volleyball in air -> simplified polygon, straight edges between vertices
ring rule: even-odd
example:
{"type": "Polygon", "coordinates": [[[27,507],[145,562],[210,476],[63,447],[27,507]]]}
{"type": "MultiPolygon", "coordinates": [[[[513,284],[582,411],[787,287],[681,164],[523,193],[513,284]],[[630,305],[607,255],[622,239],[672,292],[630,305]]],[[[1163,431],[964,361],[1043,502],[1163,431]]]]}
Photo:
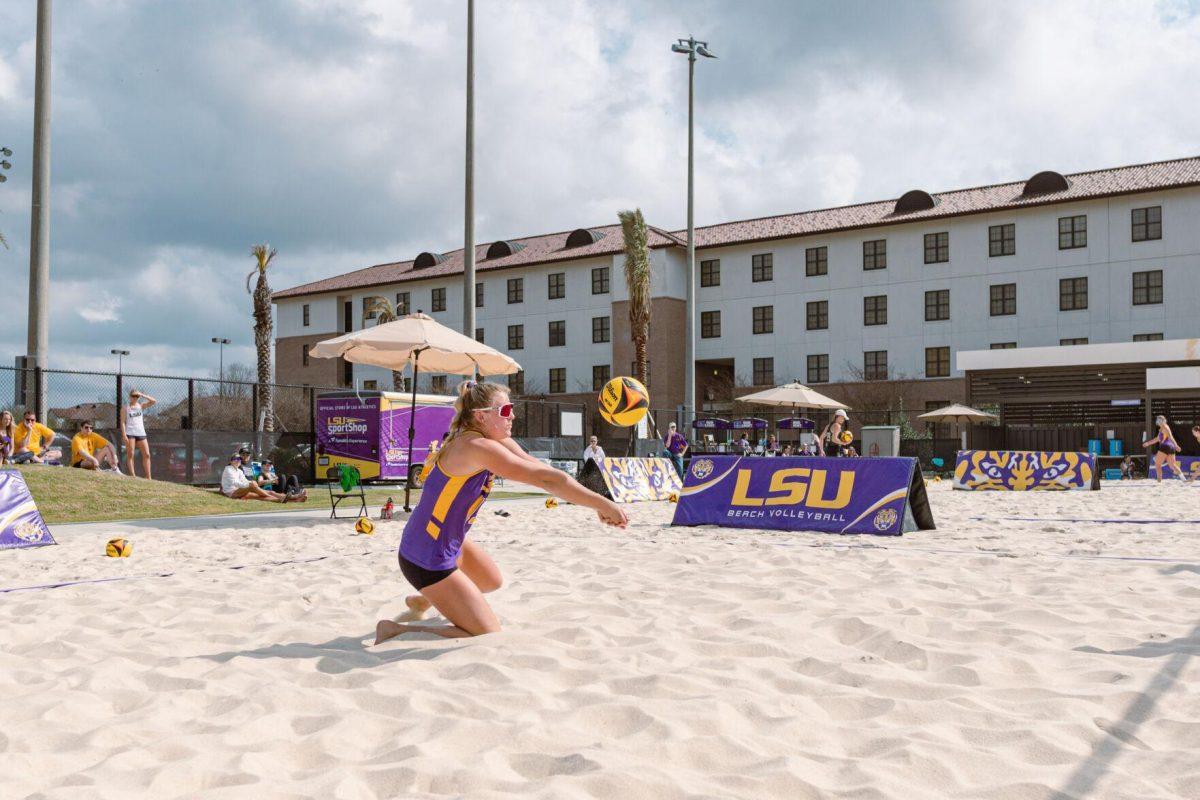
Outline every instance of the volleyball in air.
{"type": "Polygon", "coordinates": [[[132,543],[126,539],[120,538],[114,538],[106,543],[105,553],[107,557],[130,557],[132,550],[132,543]]]}
{"type": "Polygon", "coordinates": [[[373,521],[366,517],[361,517],[357,519],[354,527],[356,532],[361,534],[370,535],[374,533],[375,527],[373,521]]]}
{"type": "Polygon", "coordinates": [[[630,427],[635,425],[645,417],[648,411],[649,399],[647,390],[639,381],[631,377],[615,377],[605,384],[598,397],[599,412],[606,422],[617,427],[630,427]]]}
{"type": "Polygon", "coordinates": [[[852,443],[854,438],[852,432],[845,430],[839,434],[839,441],[843,444],[848,445],[852,443]]]}

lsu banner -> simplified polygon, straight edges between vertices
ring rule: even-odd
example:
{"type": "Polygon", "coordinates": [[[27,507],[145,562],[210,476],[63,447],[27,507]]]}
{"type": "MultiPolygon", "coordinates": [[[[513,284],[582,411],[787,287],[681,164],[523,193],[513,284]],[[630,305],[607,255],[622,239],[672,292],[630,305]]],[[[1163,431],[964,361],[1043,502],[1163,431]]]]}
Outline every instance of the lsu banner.
{"type": "Polygon", "coordinates": [[[1099,476],[1096,469],[1096,456],[1090,453],[1072,452],[995,451],[968,450],[958,452],[952,485],[954,489],[1004,491],[1054,491],[1099,489],[1099,476]]]}
{"type": "Polygon", "coordinates": [[[680,479],[671,461],[664,458],[604,458],[599,468],[611,498],[618,503],[668,500],[672,494],[678,494],[682,487],[680,479]]]}
{"type": "Polygon", "coordinates": [[[924,483],[913,458],[857,458],[697,456],[690,463],[672,524],[685,526],[710,524],[728,527],[896,535],[907,531],[933,529],[934,522],[925,492],[924,483]]]}
{"type": "MultiPolygon", "coordinates": [[[[1200,458],[1192,456],[1177,456],[1176,459],[1185,476],[1195,479],[1200,479],[1200,458]]],[[[1178,478],[1177,472],[1168,465],[1165,462],[1162,467],[1162,478],[1178,478]]],[[[1156,471],[1153,461],[1153,455],[1151,455],[1149,462],[1148,473],[1148,477],[1153,478],[1157,477],[1156,471]]]]}
{"type": "Polygon", "coordinates": [[[32,547],[56,544],[38,509],[20,472],[16,470],[0,470],[0,549],[32,547]]]}

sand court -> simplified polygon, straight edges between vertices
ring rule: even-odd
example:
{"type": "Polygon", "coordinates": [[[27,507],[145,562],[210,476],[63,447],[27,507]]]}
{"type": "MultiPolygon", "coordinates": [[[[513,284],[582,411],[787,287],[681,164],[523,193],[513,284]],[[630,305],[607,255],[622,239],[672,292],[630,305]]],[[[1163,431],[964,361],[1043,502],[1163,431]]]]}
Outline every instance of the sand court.
{"type": "Polygon", "coordinates": [[[632,505],[633,525],[624,533],[601,528],[584,509],[517,500],[489,502],[472,534],[498,560],[508,584],[491,597],[505,631],[470,641],[408,635],[370,649],[375,619],[400,613],[406,588],[394,561],[401,523],[382,524],[374,537],[352,536],[350,524],[297,518],[175,530],[108,525],[136,543],[130,559],[105,559],[99,530],[56,526],[60,546],[2,554],[0,588],[112,577],[126,580],[0,594],[4,642],[0,659],[6,796],[95,797],[771,797],[1172,798],[1200,796],[1200,525],[1087,524],[1060,519],[1185,519],[1200,489],[1140,482],[1141,491],[1010,495],[952,492],[945,483],[929,487],[939,529],[898,538],[669,528],[670,504],[632,505]],[[979,516],[1037,518],[988,522],[979,516]]]}

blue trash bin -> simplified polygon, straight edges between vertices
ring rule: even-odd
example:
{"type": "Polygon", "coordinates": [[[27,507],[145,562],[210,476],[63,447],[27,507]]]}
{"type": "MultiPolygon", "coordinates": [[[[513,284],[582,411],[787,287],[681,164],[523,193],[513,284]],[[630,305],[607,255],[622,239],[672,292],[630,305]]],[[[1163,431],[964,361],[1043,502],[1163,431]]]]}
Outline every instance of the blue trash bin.
{"type": "Polygon", "coordinates": [[[1088,452],[1098,456],[1102,454],[1102,441],[1099,439],[1088,439],[1088,452]]]}
{"type": "Polygon", "coordinates": [[[1109,442],[1109,456],[1123,456],[1123,440],[1117,439],[1111,439],[1109,442]]]}

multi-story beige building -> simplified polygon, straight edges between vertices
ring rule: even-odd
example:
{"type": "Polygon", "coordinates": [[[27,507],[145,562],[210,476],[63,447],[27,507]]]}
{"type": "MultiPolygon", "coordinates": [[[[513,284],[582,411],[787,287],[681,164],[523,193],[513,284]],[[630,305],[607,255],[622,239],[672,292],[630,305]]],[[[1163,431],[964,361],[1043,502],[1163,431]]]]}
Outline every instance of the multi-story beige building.
{"type": "MultiPolygon", "coordinates": [[[[1187,338],[1200,334],[1200,157],[1066,175],[1044,171],[1025,181],[931,194],[917,188],[893,200],[719,224],[696,229],[696,390],[701,410],[725,412],[734,396],[796,378],[855,405],[903,405],[909,412],[964,398],[962,376],[953,363],[958,350],[1187,338]]],[[[514,379],[517,391],[587,399],[610,376],[632,371],[620,226],[608,226],[490,243],[477,247],[477,337],[517,358],[525,372],[514,379]]],[[[407,261],[374,266],[277,292],[277,378],[284,382],[389,388],[392,377],[381,369],[307,357],[307,348],[322,339],[372,323],[362,317],[365,299],[382,294],[403,310],[422,310],[455,329],[462,325],[462,250],[439,254],[431,250],[407,261]]],[[[649,239],[654,274],[649,387],[655,408],[671,409],[683,403],[686,233],[654,229],[649,239]]],[[[437,390],[447,377],[431,375],[421,388],[437,390]]]]}

